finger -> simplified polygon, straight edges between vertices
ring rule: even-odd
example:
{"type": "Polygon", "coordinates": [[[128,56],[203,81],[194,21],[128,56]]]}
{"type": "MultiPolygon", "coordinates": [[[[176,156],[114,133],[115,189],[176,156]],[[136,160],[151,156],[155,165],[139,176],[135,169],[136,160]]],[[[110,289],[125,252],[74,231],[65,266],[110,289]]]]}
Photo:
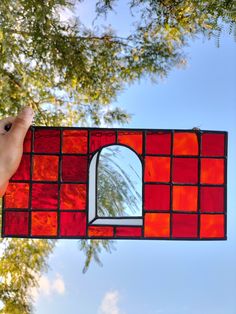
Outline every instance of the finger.
{"type": "Polygon", "coordinates": [[[6,118],[1,120],[0,123],[0,134],[4,135],[5,134],[8,132],[12,125],[15,119],[15,117],[8,117],[6,118]]]}
{"type": "Polygon", "coordinates": [[[15,119],[10,130],[7,135],[13,138],[20,143],[22,143],[29,128],[32,123],[34,115],[34,114],[33,110],[29,107],[25,107],[18,115],[15,119]]]}

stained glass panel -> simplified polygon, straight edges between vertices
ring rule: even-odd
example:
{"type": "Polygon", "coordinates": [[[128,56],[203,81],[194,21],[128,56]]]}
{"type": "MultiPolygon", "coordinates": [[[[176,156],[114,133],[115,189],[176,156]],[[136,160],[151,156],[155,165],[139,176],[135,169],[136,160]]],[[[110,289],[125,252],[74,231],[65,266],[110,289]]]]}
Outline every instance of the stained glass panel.
{"type": "MultiPolygon", "coordinates": [[[[226,212],[227,144],[227,133],[219,131],[177,130],[107,129],[91,128],[31,127],[24,141],[24,153],[19,168],[11,179],[3,200],[2,233],[3,237],[58,238],[73,238],[88,239],[92,238],[119,239],[138,239],[219,240],[226,239],[226,212]],[[98,179],[98,173],[106,170],[98,167],[102,166],[101,152],[105,146],[109,149],[116,146],[124,148],[132,153],[140,164],[140,171],[136,171],[135,162],[130,162],[133,173],[139,173],[141,188],[138,196],[140,200],[140,210],[138,215],[130,215],[128,211],[121,215],[122,211],[113,214],[109,213],[98,216],[98,190],[102,186],[98,179]]],[[[103,190],[102,197],[105,204],[109,195],[112,211],[116,211],[116,198],[119,193],[114,194],[113,186],[124,187],[121,180],[118,185],[115,181],[110,185],[108,180],[115,180],[115,175],[106,175],[106,186],[103,190]]],[[[119,163],[120,179],[128,167],[119,163]]],[[[131,184],[130,178],[135,174],[126,173],[124,177],[131,184]]],[[[118,158],[119,150],[113,154],[118,158]]],[[[121,189],[121,194],[126,192],[121,189]]]]}

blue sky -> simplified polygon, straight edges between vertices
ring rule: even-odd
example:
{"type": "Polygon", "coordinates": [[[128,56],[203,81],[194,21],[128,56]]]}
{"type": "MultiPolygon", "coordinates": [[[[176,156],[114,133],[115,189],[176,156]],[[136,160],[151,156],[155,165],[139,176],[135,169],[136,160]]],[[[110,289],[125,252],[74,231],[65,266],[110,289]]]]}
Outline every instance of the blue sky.
{"type": "MultiPolygon", "coordinates": [[[[59,241],[56,249],[49,259],[50,270],[40,280],[40,287],[36,295],[36,314],[66,314],[175,314],[236,314],[236,192],[236,43],[228,34],[223,34],[220,41],[220,48],[216,47],[215,41],[204,41],[198,38],[185,49],[189,57],[186,70],[174,69],[165,80],[156,85],[147,80],[126,87],[125,91],[119,95],[115,104],[121,106],[134,115],[128,127],[147,128],[159,128],[188,129],[194,127],[212,130],[225,130],[229,132],[228,186],[228,240],[215,242],[179,241],[117,241],[114,245],[116,249],[112,254],[101,253],[103,268],[93,263],[86,274],[82,274],[84,259],[83,253],[79,251],[78,241],[74,240],[59,241]]],[[[80,9],[80,14],[89,24],[92,18],[91,8],[84,5],[80,9]]],[[[126,31],[125,25],[114,14],[111,18],[115,26],[121,33],[126,31]]],[[[122,6],[116,10],[123,10],[122,6]]]]}

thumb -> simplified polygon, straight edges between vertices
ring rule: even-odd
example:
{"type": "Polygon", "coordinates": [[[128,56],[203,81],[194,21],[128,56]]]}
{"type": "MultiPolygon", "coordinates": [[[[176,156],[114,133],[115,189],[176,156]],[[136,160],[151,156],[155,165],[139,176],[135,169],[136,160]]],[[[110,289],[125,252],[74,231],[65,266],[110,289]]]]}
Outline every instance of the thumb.
{"type": "Polygon", "coordinates": [[[8,133],[10,137],[13,137],[18,141],[22,143],[28,130],[33,120],[34,114],[33,110],[29,107],[25,107],[18,115],[15,119],[9,132],[8,133]]]}

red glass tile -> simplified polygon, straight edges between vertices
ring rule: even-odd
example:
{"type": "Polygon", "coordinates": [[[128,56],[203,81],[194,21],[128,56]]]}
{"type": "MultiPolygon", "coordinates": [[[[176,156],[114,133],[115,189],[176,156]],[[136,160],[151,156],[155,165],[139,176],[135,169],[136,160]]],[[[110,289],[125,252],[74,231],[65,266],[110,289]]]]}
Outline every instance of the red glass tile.
{"type": "Polygon", "coordinates": [[[200,219],[201,223],[200,228],[200,237],[203,238],[224,238],[225,228],[225,219],[223,214],[218,214],[214,215],[208,214],[201,214],[201,218],[200,219]]]}
{"type": "Polygon", "coordinates": [[[202,158],[201,161],[201,183],[212,184],[224,184],[224,159],[203,158],[202,158]]]}
{"type": "Polygon", "coordinates": [[[60,198],[60,208],[63,210],[67,209],[82,210],[86,208],[86,185],[84,184],[63,184],[61,185],[60,198]]]}
{"type": "Polygon", "coordinates": [[[19,166],[15,174],[12,176],[11,180],[30,180],[30,155],[23,155],[19,166]]]}
{"type": "Polygon", "coordinates": [[[170,159],[171,158],[167,157],[145,156],[145,170],[144,177],[146,182],[169,182],[170,180],[170,159]]]}
{"type": "Polygon", "coordinates": [[[63,156],[62,159],[62,180],[65,181],[71,181],[86,182],[87,180],[88,164],[88,160],[87,156],[63,156]]]}
{"type": "Polygon", "coordinates": [[[34,183],[32,189],[32,208],[35,209],[57,209],[58,205],[58,185],[56,184],[44,184],[34,183]]]}
{"type": "Polygon", "coordinates": [[[86,213],[84,212],[61,212],[60,217],[60,235],[69,237],[72,236],[82,236],[80,237],[86,236],[86,213]]]}
{"type": "Polygon", "coordinates": [[[168,185],[150,185],[146,184],[145,186],[144,193],[144,206],[145,210],[157,210],[166,211],[170,210],[170,186],[168,185]]]}
{"type": "Polygon", "coordinates": [[[63,141],[62,152],[65,153],[71,153],[86,154],[87,152],[87,145],[88,131],[84,130],[64,130],[63,133],[63,141]]]}
{"type": "Polygon", "coordinates": [[[28,208],[29,206],[29,184],[27,183],[9,183],[5,196],[5,208],[28,208]]]}
{"type": "Polygon", "coordinates": [[[41,153],[59,153],[60,151],[60,130],[50,129],[37,129],[35,130],[34,139],[34,152],[41,153]]]}
{"type": "Polygon", "coordinates": [[[147,132],[146,139],[146,154],[171,154],[171,133],[169,132],[147,132]]]}
{"type": "Polygon", "coordinates": [[[89,237],[95,237],[99,238],[106,237],[113,237],[114,235],[114,228],[109,226],[99,227],[101,226],[89,226],[89,230],[88,231],[89,237]]]}
{"type": "Polygon", "coordinates": [[[225,135],[223,134],[204,133],[203,135],[202,133],[202,147],[201,152],[202,156],[224,156],[225,152],[225,135]]]}
{"type": "Polygon", "coordinates": [[[149,214],[145,214],[145,218],[144,233],[145,237],[151,237],[168,238],[170,235],[170,214],[164,213],[147,213],[149,214]]]}
{"type": "Polygon", "coordinates": [[[180,211],[197,211],[198,203],[198,187],[194,186],[173,186],[173,210],[180,211]]]}
{"type": "Polygon", "coordinates": [[[57,213],[55,212],[47,212],[43,211],[45,212],[32,212],[32,223],[31,232],[32,236],[56,236],[57,234],[58,223],[57,222],[57,213]]]}
{"type": "Polygon", "coordinates": [[[23,147],[23,151],[26,152],[31,152],[32,132],[33,131],[29,130],[28,131],[24,139],[23,147]]]}
{"type": "Polygon", "coordinates": [[[174,134],[173,153],[175,155],[198,155],[198,139],[196,133],[188,132],[177,132],[175,133],[174,134]]]}
{"type": "Polygon", "coordinates": [[[124,131],[120,132],[118,132],[118,143],[126,145],[130,147],[139,154],[142,154],[142,140],[143,142],[142,132],[124,131]]]}
{"type": "Polygon", "coordinates": [[[202,212],[224,212],[224,188],[222,187],[201,187],[200,192],[201,197],[200,198],[200,207],[202,212]]]}
{"type": "Polygon", "coordinates": [[[95,131],[95,130],[90,132],[90,152],[92,152],[106,145],[113,144],[116,142],[116,136],[115,131],[95,131]]]}
{"type": "Polygon", "coordinates": [[[142,229],[139,227],[117,227],[116,230],[116,236],[119,237],[127,237],[132,238],[141,237],[142,233],[142,229]]]}
{"type": "Polygon", "coordinates": [[[195,184],[198,183],[198,159],[196,158],[173,158],[173,174],[172,181],[176,183],[191,183],[195,184]]]}
{"type": "Polygon", "coordinates": [[[174,238],[196,238],[198,235],[198,215],[196,214],[173,214],[172,219],[172,234],[174,238]]]}
{"type": "Polygon", "coordinates": [[[58,179],[59,156],[41,155],[34,155],[33,160],[33,180],[40,181],[57,181],[58,179]]]}
{"type": "Polygon", "coordinates": [[[6,236],[10,235],[15,236],[27,236],[29,231],[28,228],[29,213],[27,212],[13,211],[6,211],[4,215],[4,235],[6,236]]]}

